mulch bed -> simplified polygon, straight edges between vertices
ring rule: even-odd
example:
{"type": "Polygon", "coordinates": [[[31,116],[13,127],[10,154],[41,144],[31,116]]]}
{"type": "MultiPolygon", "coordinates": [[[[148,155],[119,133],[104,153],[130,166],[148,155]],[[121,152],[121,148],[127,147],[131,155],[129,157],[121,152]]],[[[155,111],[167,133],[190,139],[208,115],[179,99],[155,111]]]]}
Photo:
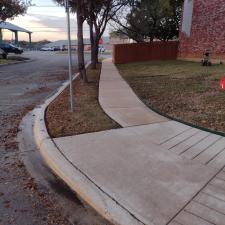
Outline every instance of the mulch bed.
{"type": "Polygon", "coordinates": [[[98,64],[97,69],[93,70],[89,68],[87,70],[88,83],[83,83],[83,81],[79,79],[73,81],[74,98],[75,100],[74,102],[75,108],[74,112],[70,112],[69,107],[69,88],[63,91],[49,106],[46,111],[46,122],[49,134],[53,138],[95,132],[112,129],[121,127],[114,121],[105,114],[98,102],[99,81],[101,69],[101,64],[98,64]]]}

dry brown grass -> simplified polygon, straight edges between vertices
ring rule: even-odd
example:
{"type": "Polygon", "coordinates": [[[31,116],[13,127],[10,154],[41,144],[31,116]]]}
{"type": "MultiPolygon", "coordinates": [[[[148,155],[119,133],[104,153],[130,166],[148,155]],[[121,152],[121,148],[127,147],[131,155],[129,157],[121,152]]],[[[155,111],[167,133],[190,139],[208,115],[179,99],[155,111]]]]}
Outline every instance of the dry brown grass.
{"type": "Polygon", "coordinates": [[[202,67],[200,63],[180,61],[158,61],[154,62],[135,63],[118,66],[120,72],[143,102],[148,106],[157,110],[173,118],[206,128],[225,133],[225,91],[221,90],[219,83],[220,79],[225,76],[225,65],[215,65],[211,67],[202,67]]]}
{"type": "Polygon", "coordinates": [[[73,82],[74,93],[75,103],[75,112],[69,112],[69,89],[67,88],[56,100],[51,103],[47,109],[46,114],[46,122],[50,136],[53,137],[58,137],[76,135],[86,133],[95,132],[112,129],[119,128],[120,126],[105,114],[98,102],[99,78],[100,78],[101,64],[99,64],[97,70],[87,69],[87,75],[89,80],[89,84],[82,83],[82,81],[78,79],[73,82]]]}

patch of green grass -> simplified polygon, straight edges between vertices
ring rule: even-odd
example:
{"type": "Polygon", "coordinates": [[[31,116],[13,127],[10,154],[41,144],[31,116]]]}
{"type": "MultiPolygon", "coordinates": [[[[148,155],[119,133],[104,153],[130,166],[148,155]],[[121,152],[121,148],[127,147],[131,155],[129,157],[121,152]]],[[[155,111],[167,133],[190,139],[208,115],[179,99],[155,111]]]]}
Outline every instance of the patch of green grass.
{"type": "Polygon", "coordinates": [[[126,77],[126,76],[130,77],[141,76],[164,76],[179,77],[177,78],[183,77],[185,78],[195,76],[209,76],[214,75],[217,79],[222,73],[225,77],[225,66],[223,65],[214,65],[211,67],[203,67],[197,62],[192,62],[176,60],[172,60],[174,61],[155,61],[136,63],[132,63],[128,64],[118,65],[119,70],[123,72],[123,76],[126,77]]]}
{"type": "Polygon", "coordinates": [[[6,64],[14,62],[13,60],[0,59],[0,65],[6,64]]]}
{"type": "Polygon", "coordinates": [[[9,56],[7,57],[9,58],[5,59],[0,58],[0,65],[2,65],[12,63],[23,61],[29,60],[30,59],[25,57],[19,56],[9,56]]]}
{"type": "Polygon", "coordinates": [[[13,56],[8,56],[8,60],[15,61],[24,61],[29,60],[29,58],[21,56],[15,55],[13,56]]]}
{"type": "Polygon", "coordinates": [[[117,66],[121,74],[137,94],[147,106],[154,108],[174,118],[183,120],[183,121],[218,131],[225,132],[225,91],[221,90],[219,82],[222,77],[225,77],[225,65],[214,65],[211,67],[202,67],[200,63],[194,62],[180,61],[176,61],[156,61],[137,63],[126,64],[117,66]]]}

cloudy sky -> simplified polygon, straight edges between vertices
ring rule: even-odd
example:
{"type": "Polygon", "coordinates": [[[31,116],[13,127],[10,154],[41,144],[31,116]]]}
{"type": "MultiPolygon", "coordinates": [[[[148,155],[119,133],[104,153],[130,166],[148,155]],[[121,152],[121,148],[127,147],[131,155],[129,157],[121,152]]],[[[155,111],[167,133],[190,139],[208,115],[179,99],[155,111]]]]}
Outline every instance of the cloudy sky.
{"type": "MultiPolygon", "coordinates": [[[[67,35],[66,30],[66,17],[64,8],[56,5],[52,0],[32,0],[32,3],[36,5],[29,8],[25,16],[20,16],[11,21],[7,21],[22,27],[33,32],[33,41],[37,41],[45,39],[53,41],[58,40],[66,39],[67,35]]],[[[72,39],[76,39],[76,23],[75,16],[71,14],[71,29],[72,39]]],[[[12,39],[12,33],[8,31],[4,31],[3,36],[4,34],[4,39],[12,39]]],[[[19,33],[19,40],[28,40],[28,34],[19,33]]],[[[88,27],[85,23],[84,28],[84,36],[87,37],[89,36],[88,27]]],[[[106,31],[105,36],[108,32],[106,31]]]]}

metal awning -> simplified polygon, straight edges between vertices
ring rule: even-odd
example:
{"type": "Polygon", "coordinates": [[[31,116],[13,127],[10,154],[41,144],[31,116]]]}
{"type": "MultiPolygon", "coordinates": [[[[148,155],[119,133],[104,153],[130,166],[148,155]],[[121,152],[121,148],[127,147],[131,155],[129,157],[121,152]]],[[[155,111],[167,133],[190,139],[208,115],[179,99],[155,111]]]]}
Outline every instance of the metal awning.
{"type": "Polygon", "coordinates": [[[18,31],[19,32],[23,32],[31,34],[32,32],[20,27],[15,25],[8,22],[0,22],[0,29],[6,29],[14,32],[18,31]]]}

